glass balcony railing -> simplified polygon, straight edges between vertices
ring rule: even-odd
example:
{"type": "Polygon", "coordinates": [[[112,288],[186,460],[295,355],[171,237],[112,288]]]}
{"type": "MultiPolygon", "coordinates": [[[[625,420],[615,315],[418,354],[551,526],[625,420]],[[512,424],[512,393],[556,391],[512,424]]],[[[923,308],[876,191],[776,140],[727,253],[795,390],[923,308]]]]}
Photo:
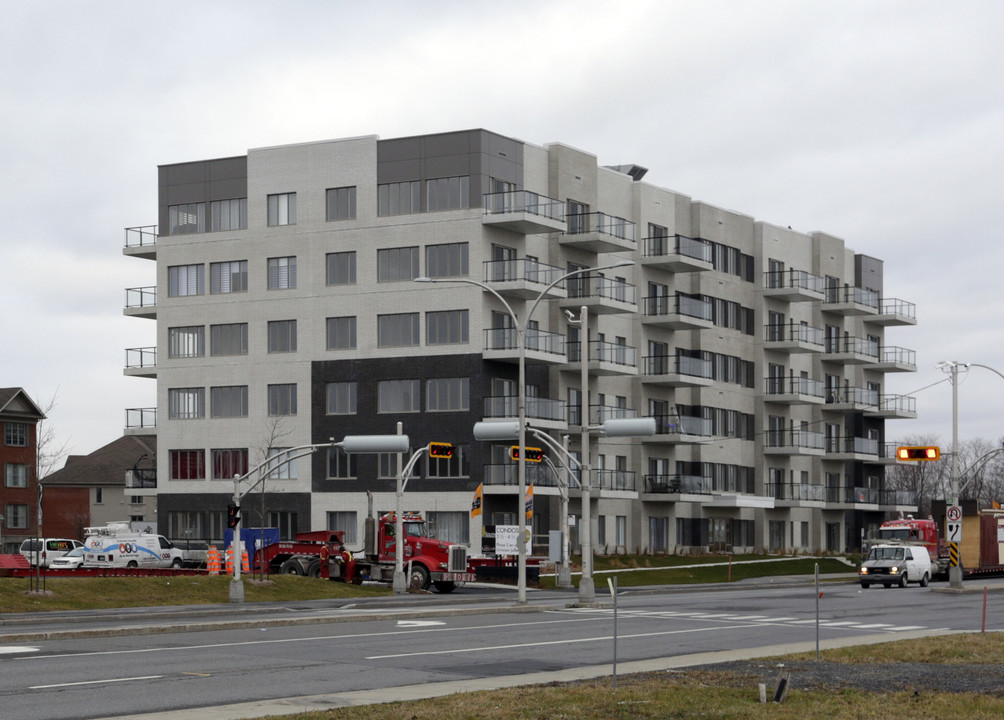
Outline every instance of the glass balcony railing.
{"type": "Polygon", "coordinates": [[[125,307],[128,309],[156,307],[157,301],[157,290],[156,286],[147,286],[149,287],[129,288],[126,289],[126,298],[125,307]]]}
{"type": "Polygon", "coordinates": [[[501,192],[484,194],[484,204],[485,214],[491,215],[524,212],[557,221],[565,221],[565,204],[561,201],[527,190],[512,190],[501,192]]]}
{"type": "MultiPolygon", "coordinates": [[[[538,397],[526,397],[525,413],[527,418],[560,422],[564,422],[566,417],[566,405],[564,401],[538,397]]],[[[484,418],[513,418],[518,417],[518,396],[490,396],[484,398],[484,418]]]]}
{"type": "Polygon", "coordinates": [[[682,256],[708,263],[712,262],[712,245],[705,240],[679,235],[663,236],[643,238],[643,257],[664,257],[672,255],[682,256]]]}
{"type": "Polygon", "coordinates": [[[825,393],[825,387],[822,381],[807,378],[791,376],[787,377],[769,377],[765,379],[766,395],[801,395],[805,396],[823,398],[825,393]]]}
{"type": "Polygon", "coordinates": [[[797,323],[790,322],[786,324],[773,324],[765,326],[765,339],[769,342],[796,342],[824,347],[825,341],[825,333],[823,329],[797,323]]]}
{"type": "Polygon", "coordinates": [[[157,408],[131,408],[126,410],[126,422],[125,427],[128,429],[155,429],[157,425],[157,408]]]}
{"type": "Polygon", "coordinates": [[[648,356],[643,358],[643,374],[656,376],[674,374],[683,375],[696,378],[712,379],[712,362],[706,359],[680,355],[668,355],[664,356],[648,356]]]}
{"type": "Polygon", "coordinates": [[[155,368],[157,364],[157,347],[144,347],[142,348],[126,348],[125,369],[148,369],[155,368]]]}
{"type": "Polygon", "coordinates": [[[598,471],[594,469],[591,474],[591,487],[604,490],[619,491],[637,491],[637,486],[636,474],[634,471],[602,469],[598,471]]]}
{"type": "Polygon", "coordinates": [[[820,295],[824,294],[825,284],[824,278],[801,270],[788,269],[780,271],[768,271],[764,273],[764,283],[766,288],[775,290],[786,289],[796,289],[820,295]]]}
{"type": "Polygon", "coordinates": [[[616,216],[607,215],[601,212],[593,212],[567,215],[568,235],[591,233],[595,232],[602,235],[608,235],[629,242],[636,242],[636,223],[616,216]]]}
{"type": "Polygon", "coordinates": [[[590,341],[589,345],[590,349],[590,359],[627,367],[637,367],[637,357],[636,348],[630,346],[604,341],[590,341]]]}
{"type": "MultiPolygon", "coordinates": [[[[518,259],[488,261],[484,263],[485,273],[485,282],[508,282],[523,281],[544,286],[549,285],[566,273],[563,269],[555,266],[545,264],[529,258],[522,258],[518,259]]],[[[556,287],[563,287],[565,283],[559,283],[556,287]]]]}
{"type": "Polygon", "coordinates": [[[152,225],[150,226],[144,226],[125,228],[125,248],[149,247],[156,244],[158,235],[158,225],[152,225]]]}

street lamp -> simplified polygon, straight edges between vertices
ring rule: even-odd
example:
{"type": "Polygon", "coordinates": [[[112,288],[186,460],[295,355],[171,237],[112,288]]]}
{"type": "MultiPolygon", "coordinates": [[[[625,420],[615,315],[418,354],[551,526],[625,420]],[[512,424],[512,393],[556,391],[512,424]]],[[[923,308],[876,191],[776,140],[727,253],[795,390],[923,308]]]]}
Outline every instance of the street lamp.
{"type": "MultiPolygon", "coordinates": [[[[542,289],[526,313],[522,323],[511,306],[499,292],[486,283],[468,278],[439,278],[421,277],[415,278],[415,282],[434,283],[459,283],[477,286],[489,292],[502,303],[512,321],[517,334],[518,348],[518,442],[520,449],[518,464],[518,511],[517,516],[520,528],[525,527],[526,461],[525,455],[526,407],[525,367],[526,343],[526,332],[530,320],[537,307],[552,288],[572,277],[597,271],[633,265],[634,261],[622,260],[608,265],[591,268],[582,268],[563,274],[542,289]]],[[[526,557],[525,532],[518,532],[517,547],[518,555],[517,576],[518,604],[526,604],[526,557]]]]}

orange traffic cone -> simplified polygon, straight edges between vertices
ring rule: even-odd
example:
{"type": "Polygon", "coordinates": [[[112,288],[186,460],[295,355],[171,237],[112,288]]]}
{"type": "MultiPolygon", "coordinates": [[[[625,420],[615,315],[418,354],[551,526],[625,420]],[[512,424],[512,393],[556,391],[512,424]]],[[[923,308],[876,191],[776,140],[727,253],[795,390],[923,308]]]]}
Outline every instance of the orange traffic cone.
{"type": "Polygon", "coordinates": [[[233,546],[227,546],[225,553],[225,567],[227,576],[233,575],[233,546]]]}
{"type": "Polygon", "coordinates": [[[210,545],[207,551],[207,568],[210,575],[219,575],[221,568],[221,559],[219,550],[214,545],[210,545]]]}
{"type": "Polygon", "coordinates": [[[243,572],[249,572],[249,557],[246,549],[242,550],[241,567],[243,572]]]}

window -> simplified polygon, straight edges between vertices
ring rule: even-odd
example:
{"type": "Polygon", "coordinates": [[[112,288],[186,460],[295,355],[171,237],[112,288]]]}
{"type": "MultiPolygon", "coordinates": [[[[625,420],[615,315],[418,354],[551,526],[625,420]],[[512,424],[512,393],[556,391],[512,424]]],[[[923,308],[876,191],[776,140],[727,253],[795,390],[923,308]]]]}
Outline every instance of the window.
{"type": "Polygon", "coordinates": [[[187,327],[176,327],[168,329],[168,353],[170,358],[204,357],[204,326],[189,326],[187,327]]]}
{"type": "Polygon", "coordinates": [[[326,191],[326,217],[327,221],[346,220],[356,219],[356,186],[349,187],[333,188],[326,191]]]}
{"type": "Polygon", "coordinates": [[[204,388],[173,388],[168,390],[169,410],[169,419],[196,419],[205,417],[204,396],[204,388]]]}
{"type": "Polygon", "coordinates": [[[469,470],[467,446],[454,444],[452,458],[437,458],[427,457],[427,478],[460,478],[469,476],[469,470]]]}
{"type": "Polygon", "coordinates": [[[469,188],[470,180],[469,176],[459,176],[455,177],[432,179],[426,181],[427,202],[426,206],[428,211],[435,211],[468,208],[470,192],[469,188]]]}
{"type": "Polygon", "coordinates": [[[221,294],[243,292],[247,292],[247,260],[237,261],[210,263],[211,283],[210,294],[221,294]]]}
{"type": "Polygon", "coordinates": [[[413,380],[395,380],[379,381],[378,386],[378,413],[420,412],[420,379],[413,380]]]}
{"type": "Polygon", "coordinates": [[[357,338],[356,333],[357,322],[355,316],[326,318],[326,346],[328,350],[345,349],[352,349],[356,347],[357,338]]]}
{"type": "Polygon", "coordinates": [[[279,535],[281,540],[289,540],[295,537],[297,530],[297,513],[290,511],[270,511],[268,514],[268,527],[273,527],[279,529],[279,535]]]}
{"type": "Polygon", "coordinates": [[[247,355],[248,351],[248,323],[233,323],[235,324],[211,325],[210,330],[211,356],[247,355]]]}
{"type": "Polygon", "coordinates": [[[279,455],[276,459],[269,463],[266,469],[265,476],[270,479],[297,479],[296,459],[289,459],[289,455],[280,455],[291,449],[289,448],[269,448],[266,456],[270,458],[279,455]]]}
{"type": "Polygon", "coordinates": [[[297,348],[296,326],[297,320],[268,321],[268,353],[295,352],[297,348]]]}
{"type": "Polygon", "coordinates": [[[22,504],[8,504],[4,506],[4,521],[5,527],[12,529],[26,529],[28,526],[28,505],[22,504]]]}
{"type": "Polygon", "coordinates": [[[467,513],[460,512],[428,511],[427,518],[432,536],[442,541],[464,544],[469,544],[470,540],[469,533],[469,525],[467,513]]]}
{"type": "Polygon", "coordinates": [[[28,488],[28,466],[23,464],[15,463],[7,463],[4,467],[4,486],[12,488],[28,488]]]}
{"type": "Polygon", "coordinates": [[[462,378],[437,378],[427,380],[426,409],[431,412],[440,411],[469,411],[469,377],[462,378]]]}
{"type": "Polygon", "coordinates": [[[210,202],[210,213],[211,217],[210,224],[212,231],[225,231],[247,229],[247,198],[229,199],[210,202]]]}
{"type": "Polygon", "coordinates": [[[267,199],[268,211],[268,217],[267,221],[269,226],[279,226],[296,224],[296,193],[279,194],[268,195],[267,199]]]}
{"type": "Polygon", "coordinates": [[[450,277],[460,277],[469,275],[469,248],[468,243],[454,243],[450,244],[426,246],[426,271],[429,277],[433,278],[450,277]]]}
{"type": "Polygon", "coordinates": [[[469,310],[452,310],[450,311],[435,311],[426,313],[427,343],[431,345],[438,344],[455,344],[468,342],[468,328],[469,310]]]}
{"type": "Polygon", "coordinates": [[[205,479],[205,451],[200,449],[196,450],[171,450],[169,454],[171,466],[170,473],[170,480],[198,480],[205,479]]]}
{"type": "Polygon", "coordinates": [[[378,267],[377,282],[391,282],[411,280],[419,276],[419,247],[403,247],[378,250],[377,257],[378,267]]]}
{"type": "Polygon", "coordinates": [[[398,453],[381,453],[377,455],[378,465],[378,478],[388,478],[393,479],[397,477],[399,470],[398,453]]]}
{"type": "Polygon", "coordinates": [[[356,382],[350,382],[331,382],[326,384],[326,411],[328,415],[339,414],[355,414],[357,409],[357,386],[356,382]]]}
{"type": "Polygon", "coordinates": [[[26,447],[28,444],[28,423],[12,422],[9,421],[4,423],[4,445],[12,447],[26,447]]]}
{"type": "Polygon", "coordinates": [[[187,511],[183,512],[173,511],[167,513],[167,529],[166,536],[175,538],[184,537],[219,539],[223,537],[223,520],[224,512],[220,511],[187,511]]]}
{"type": "Polygon", "coordinates": [[[330,531],[343,533],[343,542],[346,544],[353,544],[357,542],[357,512],[346,512],[336,511],[327,513],[327,529],[330,531]]]}
{"type": "Polygon", "coordinates": [[[169,206],[168,210],[169,222],[169,235],[176,235],[200,233],[205,232],[205,225],[206,203],[189,203],[169,206]]]}
{"type": "Polygon", "coordinates": [[[288,257],[268,258],[268,290],[283,289],[289,289],[296,288],[296,256],[288,257]]]}
{"type": "Polygon", "coordinates": [[[352,252],[344,252],[330,253],[326,255],[326,281],[327,285],[355,284],[356,280],[356,254],[353,250],[352,252]]]}
{"type": "Polygon", "coordinates": [[[419,212],[421,207],[420,198],[421,183],[417,181],[393,183],[378,185],[378,216],[389,216],[419,212]]]}
{"type": "Polygon", "coordinates": [[[289,416],[297,414],[297,396],[295,384],[276,384],[268,386],[268,403],[270,416],[289,416]]]}
{"type": "Polygon", "coordinates": [[[378,347],[391,347],[416,346],[420,343],[419,313],[401,313],[403,314],[378,315],[378,347]]]}
{"type": "Polygon", "coordinates": [[[245,475],[248,470],[248,449],[212,449],[213,471],[213,478],[218,479],[232,479],[237,475],[245,475]]]}
{"type": "Polygon", "coordinates": [[[174,266],[168,268],[169,297],[175,297],[197,295],[204,295],[204,265],[198,264],[174,266]]]}
{"type": "Polygon", "coordinates": [[[248,417],[248,386],[244,385],[237,386],[220,386],[210,388],[211,406],[211,417],[218,418],[248,417]]]}
{"type": "Polygon", "coordinates": [[[356,465],[356,461],[357,455],[345,453],[343,449],[338,447],[328,448],[327,477],[330,479],[348,479],[356,477],[357,470],[356,465]]]}

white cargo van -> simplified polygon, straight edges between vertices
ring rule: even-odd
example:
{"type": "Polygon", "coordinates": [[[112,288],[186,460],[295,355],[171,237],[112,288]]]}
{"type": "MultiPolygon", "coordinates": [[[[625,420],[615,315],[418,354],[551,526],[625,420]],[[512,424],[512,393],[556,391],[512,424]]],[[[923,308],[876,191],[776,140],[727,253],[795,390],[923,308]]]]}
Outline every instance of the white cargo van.
{"type": "Polygon", "coordinates": [[[932,575],[932,566],[928,550],[922,545],[889,544],[873,545],[858,572],[861,588],[867,588],[872,584],[882,584],[887,588],[895,584],[901,587],[906,587],[908,582],[916,582],[926,588],[932,575]]]}
{"type": "Polygon", "coordinates": [[[31,566],[49,567],[53,559],[61,557],[74,549],[82,546],[81,541],[64,538],[30,538],[23,541],[19,549],[19,553],[27,558],[31,566]]]}
{"type": "Polygon", "coordinates": [[[89,566],[110,568],[129,567],[182,567],[184,560],[183,553],[163,536],[149,533],[139,533],[131,529],[128,523],[110,523],[103,527],[88,527],[85,531],[85,564],[89,566]]]}

